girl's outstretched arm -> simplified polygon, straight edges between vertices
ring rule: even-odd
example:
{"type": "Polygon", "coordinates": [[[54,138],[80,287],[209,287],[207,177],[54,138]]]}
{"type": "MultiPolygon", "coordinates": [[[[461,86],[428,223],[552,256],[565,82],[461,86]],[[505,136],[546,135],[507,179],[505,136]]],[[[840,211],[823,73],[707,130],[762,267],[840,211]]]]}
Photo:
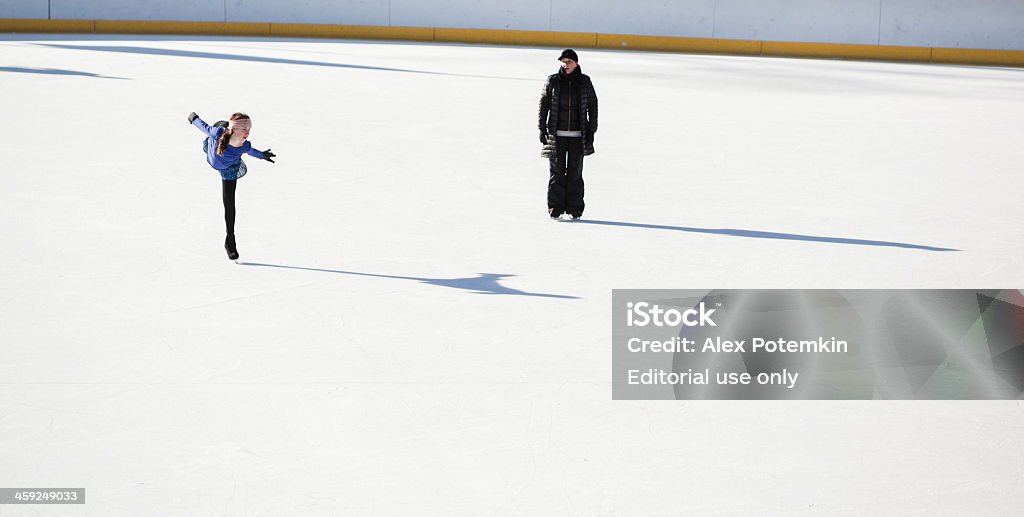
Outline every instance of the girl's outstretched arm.
{"type": "Polygon", "coordinates": [[[268,161],[272,163],[276,163],[272,158],[276,156],[276,154],[271,152],[269,148],[265,151],[260,151],[252,147],[250,147],[246,152],[250,155],[260,159],[268,161]]]}
{"type": "Polygon", "coordinates": [[[208,136],[212,137],[216,137],[215,132],[216,128],[210,126],[204,121],[194,112],[190,113],[188,118],[190,123],[196,127],[201,131],[208,136]]]}

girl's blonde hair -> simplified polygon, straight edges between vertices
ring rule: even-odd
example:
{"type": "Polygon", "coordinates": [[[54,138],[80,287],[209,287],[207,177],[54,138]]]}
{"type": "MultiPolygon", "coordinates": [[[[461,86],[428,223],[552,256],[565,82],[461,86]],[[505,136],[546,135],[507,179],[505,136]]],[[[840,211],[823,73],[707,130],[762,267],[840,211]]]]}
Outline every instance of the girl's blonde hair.
{"type": "MultiPolygon", "coordinates": [[[[218,142],[216,151],[219,156],[223,156],[233,132],[230,128],[220,135],[218,142]]],[[[250,118],[246,113],[236,112],[230,116],[229,121],[248,119],[250,118]]]]}

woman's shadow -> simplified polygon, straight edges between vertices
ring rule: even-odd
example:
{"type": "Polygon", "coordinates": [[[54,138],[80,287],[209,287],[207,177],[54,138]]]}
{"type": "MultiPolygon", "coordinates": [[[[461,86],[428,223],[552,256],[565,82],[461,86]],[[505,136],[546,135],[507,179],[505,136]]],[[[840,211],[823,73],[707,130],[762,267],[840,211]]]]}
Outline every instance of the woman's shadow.
{"type": "Polygon", "coordinates": [[[613,221],[580,219],[566,222],[573,224],[584,224],[651,229],[670,230],[683,232],[726,235],[741,237],[784,240],[788,240],[869,246],[891,247],[943,252],[950,251],[962,251],[957,249],[909,243],[839,237],[819,236],[725,228],[703,228],[647,224],[613,221]]]}

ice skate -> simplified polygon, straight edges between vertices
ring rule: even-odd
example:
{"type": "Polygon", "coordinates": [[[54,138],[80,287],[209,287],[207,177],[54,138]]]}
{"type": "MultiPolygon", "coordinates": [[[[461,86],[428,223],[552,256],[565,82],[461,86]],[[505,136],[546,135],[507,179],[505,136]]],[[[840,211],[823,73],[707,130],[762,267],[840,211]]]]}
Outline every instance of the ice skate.
{"type": "Polygon", "coordinates": [[[233,235],[227,235],[224,246],[228,256],[229,260],[237,260],[239,257],[238,251],[237,251],[235,239],[233,235]]]}

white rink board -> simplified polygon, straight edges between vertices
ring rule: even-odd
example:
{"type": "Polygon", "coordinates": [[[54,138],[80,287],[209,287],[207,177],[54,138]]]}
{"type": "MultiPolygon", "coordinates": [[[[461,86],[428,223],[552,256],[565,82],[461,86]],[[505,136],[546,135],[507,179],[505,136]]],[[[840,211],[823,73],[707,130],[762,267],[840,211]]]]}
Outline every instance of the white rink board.
{"type": "Polygon", "coordinates": [[[951,0],[890,0],[883,2],[882,18],[879,30],[880,44],[885,45],[1024,50],[1024,0],[973,0],[966,2],[951,0]]]}
{"type": "Polygon", "coordinates": [[[852,44],[878,44],[878,31],[881,3],[877,0],[716,0],[714,38],[780,41],[821,42],[852,44]]]}
{"type": "Polygon", "coordinates": [[[105,0],[101,1],[63,0],[50,0],[50,18],[58,20],[68,19],[131,20],[198,21],[225,21],[225,0],[180,0],[172,2],[161,0],[105,0]]]}
{"type": "Polygon", "coordinates": [[[391,0],[390,9],[392,26],[463,28],[507,30],[526,30],[539,31],[550,30],[551,24],[552,0],[519,0],[512,2],[501,0],[433,0],[426,2],[419,0],[391,0]]]}
{"type": "Polygon", "coordinates": [[[551,30],[567,32],[592,32],[614,34],[641,34],[645,35],[706,38],[714,37],[715,19],[715,0],[679,0],[672,2],[661,0],[637,0],[630,2],[615,0],[559,0],[551,5],[551,30]]]}
{"type": "Polygon", "coordinates": [[[44,19],[48,17],[48,0],[0,0],[0,18],[25,18],[44,19]]]}
{"type": "Polygon", "coordinates": [[[390,25],[390,6],[392,2],[384,2],[369,0],[305,0],[297,2],[247,0],[245,1],[227,1],[226,6],[226,20],[236,22],[259,22],[383,26],[390,25]]]}

